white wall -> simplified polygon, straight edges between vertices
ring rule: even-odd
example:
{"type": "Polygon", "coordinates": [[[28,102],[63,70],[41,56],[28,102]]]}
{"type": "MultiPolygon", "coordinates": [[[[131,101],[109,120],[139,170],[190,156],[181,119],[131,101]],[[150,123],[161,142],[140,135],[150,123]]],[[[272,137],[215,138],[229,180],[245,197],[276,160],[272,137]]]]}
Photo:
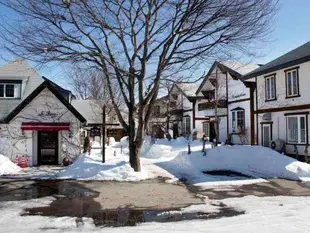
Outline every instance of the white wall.
{"type": "MultiPolygon", "coordinates": [[[[309,80],[310,76],[310,62],[306,62],[301,64],[286,68],[257,77],[257,95],[258,109],[260,110],[284,107],[296,106],[300,105],[309,104],[310,102],[309,80]],[[286,79],[284,70],[290,69],[295,67],[299,67],[298,71],[299,75],[299,91],[300,97],[286,98],[286,79]],[[271,101],[265,101],[265,77],[272,74],[276,74],[276,96],[277,100],[271,101]]],[[[286,123],[286,118],[285,113],[292,113],[310,111],[310,109],[304,109],[300,110],[271,112],[272,130],[272,139],[275,140],[279,139],[286,141],[286,134],[287,130],[286,123]]],[[[258,129],[255,122],[255,131],[259,146],[262,144],[261,125],[260,123],[264,122],[263,117],[264,113],[260,113],[262,114],[258,114],[258,129]]],[[[289,154],[294,154],[294,149],[292,145],[286,145],[286,152],[289,154]]],[[[299,144],[298,149],[299,154],[304,155],[305,146],[299,144]]],[[[256,99],[254,99],[255,108],[256,110],[256,99]]],[[[310,129],[308,124],[308,138],[310,129]]],[[[256,93],[255,91],[254,96],[256,98],[256,93]]],[[[256,120],[256,113],[255,118],[256,120]]]]}
{"type": "MultiPolygon", "coordinates": [[[[250,129],[251,125],[250,118],[250,110],[249,105],[250,107],[250,101],[248,100],[249,101],[245,101],[234,103],[232,103],[228,105],[228,110],[229,128],[229,133],[233,133],[232,122],[232,112],[231,110],[239,107],[244,109],[245,123],[246,136],[248,144],[249,144],[252,142],[250,141],[251,137],[251,133],[250,129]]],[[[240,144],[241,143],[240,138],[238,135],[232,135],[232,143],[236,144],[240,144]]]]}
{"type": "MultiPolygon", "coordinates": [[[[282,140],[286,142],[287,136],[286,118],[285,114],[294,112],[295,113],[309,111],[310,113],[310,107],[309,109],[296,111],[289,111],[275,112],[271,113],[272,129],[272,140],[282,140]]],[[[263,120],[263,115],[265,114],[258,114],[258,131],[256,131],[258,136],[258,141],[259,145],[262,145],[262,141],[261,122],[267,122],[263,120]]],[[[294,154],[294,149],[293,145],[286,144],[286,153],[289,154],[294,154]]],[[[297,145],[299,154],[304,155],[305,146],[303,145],[297,145]]],[[[308,128],[308,138],[310,138],[310,134],[309,125],[308,128]]],[[[308,117],[308,123],[309,121],[309,115],[305,115],[308,117]]]]}
{"type": "MultiPolygon", "coordinates": [[[[246,87],[242,81],[238,80],[234,80],[230,79],[228,83],[228,100],[233,102],[228,104],[228,108],[229,128],[229,134],[233,133],[232,120],[232,110],[236,108],[240,108],[244,109],[245,122],[246,138],[248,140],[244,140],[245,143],[250,144],[251,133],[250,130],[250,101],[245,99],[248,99],[250,98],[250,89],[246,87]],[[242,101],[240,102],[234,102],[233,101],[242,101]],[[247,100],[245,101],[241,100],[247,100]]],[[[232,135],[232,143],[236,144],[240,144],[242,143],[239,136],[237,135],[232,135]]]]}
{"type": "Polygon", "coordinates": [[[305,104],[309,104],[310,96],[309,86],[310,72],[310,62],[306,62],[298,65],[290,67],[266,74],[257,77],[258,99],[258,108],[261,109],[292,106],[305,104]],[[296,67],[299,66],[298,73],[299,71],[299,91],[300,97],[286,99],[286,79],[284,70],[296,67]],[[276,73],[276,94],[277,100],[273,101],[265,102],[265,78],[263,77],[276,73]]]}
{"type": "Polygon", "coordinates": [[[6,147],[4,145],[0,145],[0,153],[11,158],[14,161],[16,154],[22,155],[23,154],[29,156],[31,161],[33,161],[32,165],[36,165],[37,159],[36,142],[37,144],[37,133],[34,131],[24,131],[24,137],[21,128],[22,122],[70,122],[70,131],[72,132],[72,136],[70,139],[68,131],[59,131],[60,144],[59,153],[59,162],[67,155],[72,159],[79,155],[80,151],[79,147],[80,141],[79,135],[80,123],[78,119],[46,88],[30,103],[8,124],[4,124],[0,125],[1,129],[0,136],[1,140],[0,143],[6,142],[11,145],[6,147]],[[56,114],[53,116],[43,116],[39,113],[49,111],[56,114]]]}

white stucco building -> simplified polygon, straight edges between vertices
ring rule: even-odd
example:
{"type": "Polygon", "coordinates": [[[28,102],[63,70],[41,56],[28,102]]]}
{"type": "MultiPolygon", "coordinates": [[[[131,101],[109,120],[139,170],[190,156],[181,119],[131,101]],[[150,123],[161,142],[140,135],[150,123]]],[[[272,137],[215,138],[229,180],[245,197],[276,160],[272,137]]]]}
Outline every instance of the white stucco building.
{"type": "Polygon", "coordinates": [[[248,83],[252,82],[256,84],[256,89],[253,100],[254,104],[254,119],[253,123],[255,128],[255,137],[257,144],[265,146],[270,146],[272,141],[276,141],[280,140],[284,142],[286,146],[286,154],[295,154],[294,147],[296,145],[299,155],[304,155],[309,143],[309,127],[310,97],[309,86],[310,64],[310,42],[309,42],[297,48],[245,75],[243,79],[248,83]]]}
{"type": "Polygon", "coordinates": [[[216,128],[215,121],[216,116],[218,117],[219,125],[219,140],[224,143],[229,137],[232,144],[250,144],[250,131],[249,133],[250,124],[249,120],[250,104],[250,91],[240,79],[242,75],[253,70],[259,66],[256,65],[246,64],[230,61],[226,61],[224,62],[215,62],[212,66],[196,92],[197,96],[197,99],[195,107],[196,117],[196,129],[204,132],[212,141],[215,137],[215,132],[216,128]]]}
{"type": "Polygon", "coordinates": [[[20,157],[23,155],[27,158],[28,166],[37,165],[54,165],[62,163],[63,158],[67,157],[72,159],[80,154],[80,130],[83,124],[86,120],[70,103],[72,97],[71,92],[64,89],[47,79],[41,76],[26,63],[22,60],[16,60],[0,68],[0,113],[1,117],[0,126],[0,153],[15,161],[16,155],[20,157]]]}

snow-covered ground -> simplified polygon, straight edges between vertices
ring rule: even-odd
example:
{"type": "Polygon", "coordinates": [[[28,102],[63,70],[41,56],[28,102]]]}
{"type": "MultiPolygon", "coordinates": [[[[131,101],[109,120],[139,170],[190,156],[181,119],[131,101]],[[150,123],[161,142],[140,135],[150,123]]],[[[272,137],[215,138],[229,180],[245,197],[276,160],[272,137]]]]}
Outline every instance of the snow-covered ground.
{"type": "Polygon", "coordinates": [[[7,157],[4,157],[6,156],[0,154],[0,175],[5,175],[14,174],[20,172],[20,167],[15,164],[7,157]]]}
{"type": "MultiPolygon", "coordinates": [[[[83,223],[77,223],[75,217],[63,217],[57,218],[53,217],[33,216],[20,216],[24,208],[44,206],[48,205],[52,202],[53,198],[49,197],[24,201],[0,202],[1,213],[0,224],[1,232],[22,232],[27,233],[48,231],[55,232],[102,232],[117,233],[124,232],[128,233],[135,232],[151,232],[155,233],[178,232],[191,232],[226,233],[224,232],[253,233],[304,232],[309,232],[310,226],[310,222],[306,220],[310,219],[310,199],[307,197],[285,197],[281,196],[275,197],[266,197],[262,198],[251,196],[240,198],[233,198],[220,201],[228,206],[241,211],[245,211],[245,214],[240,215],[233,217],[224,217],[219,219],[207,220],[197,220],[163,223],[152,222],[139,224],[135,227],[107,228],[95,227],[91,218],[83,218],[83,223]]],[[[214,201],[201,205],[187,207],[182,210],[184,213],[196,211],[215,213],[219,211],[218,201],[214,201]]]]}
{"type": "MultiPolygon", "coordinates": [[[[203,156],[202,147],[202,142],[198,140],[194,141],[189,141],[182,137],[175,140],[159,139],[152,145],[150,137],[146,137],[141,152],[141,172],[134,172],[128,162],[128,143],[124,138],[120,143],[114,142],[109,146],[106,147],[106,163],[102,163],[101,149],[93,149],[90,155],[86,154],[81,155],[73,164],[65,168],[61,171],[56,170],[42,174],[31,172],[31,168],[23,171],[19,175],[27,178],[58,179],[110,180],[125,181],[136,181],[160,177],[164,177],[174,181],[181,179],[186,179],[189,183],[200,186],[209,185],[219,185],[223,184],[228,185],[261,182],[268,178],[281,178],[306,181],[310,179],[310,165],[298,161],[267,148],[259,146],[222,146],[211,148],[211,144],[206,145],[207,151],[206,156],[203,156]],[[203,171],[217,171],[220,170],[228,170],[241,173],[257,179],[248,179],[243,177],[217,176],[204,174],[203,171]],[[188,148],[190,142],[191,154],[187,154],[188,148]]],[[[18,170],[14,170],[10,171],[2,174],[15,174],[18,178],[18,170]]],[[[12,162],[10,166],[16,166],[12,162]]]]}

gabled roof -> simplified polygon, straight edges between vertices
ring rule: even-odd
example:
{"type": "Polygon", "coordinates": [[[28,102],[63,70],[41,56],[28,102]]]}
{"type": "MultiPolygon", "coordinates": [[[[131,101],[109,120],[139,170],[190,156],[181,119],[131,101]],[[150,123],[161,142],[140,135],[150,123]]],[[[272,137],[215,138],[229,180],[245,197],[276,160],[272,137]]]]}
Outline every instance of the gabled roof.
{"type": "Polygon", "coordinates": [[[48,79],[44,78],[46,80],[40,85],[26,98],[12,111],[10,113],[3,121],[3,123],[8,123],[20,112],[36,97],[46,88],[48,88],[67,108],[67,109],[71,111],[73,115],[83,123],[86,122],[86,119],[69,103],[59,92],[55,87],[48,79]]]}
{"type": "Polygon", "coordinates": [[[212,85],[214,86],[216,82],[214,81],[216,80],[209,79],[209,78],[216,66],[217,67],[220,69],[221,73],[229,73],[233,79],[238,80],[236,79],[241,79],[242,75],[243,75],[259,67],[258,65],[248,64],[244,64],[239,62],[233,61],[225,61],[221,62],[215,61],[209,70],[207,74],[202,82],[196,92],[196,96],[200,92],[202,88],[208,79],[210,80],[212,85]]]}
{"type": "Polygon", "coordinates": [[[189,101],[191,101],[196,98],[196,97],[195,93],[198,87],[198,84],[194,83],[187,83],[183,82],[185,83],[174,83],[174,84],[171,90],[173,90],[174,87],[178,89],[189,101]]]}
{"type": "Polygon", "coordinates": [[[70,94],[72,95],[71,91],[68,90],[61,87],[57,84],[49,79],[43,76],[42,78],[45,80],[47,80],[51,83],[50,84],[54,86],[61,95],[65,96],[69,96],[70,94]]]}
{"type": "Polygon", "coordinates": [[[310,61],[310,41],[293,50],[275,59],[264,65],[245,75],[242,79],[245,80],[262,75],[282,69],[288,67],[292,66],[305,62],[310,61]]]}

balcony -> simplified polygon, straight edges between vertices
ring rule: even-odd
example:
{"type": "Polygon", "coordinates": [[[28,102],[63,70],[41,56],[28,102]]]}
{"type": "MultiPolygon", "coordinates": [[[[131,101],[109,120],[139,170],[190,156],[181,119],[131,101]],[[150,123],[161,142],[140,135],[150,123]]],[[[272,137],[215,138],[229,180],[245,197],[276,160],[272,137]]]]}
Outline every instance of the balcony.
{"type": "Polygon", "coordinates": [[[173,115],[176,116],[182,116],[183,114],[183,109],[174,109],[170,111],[170,113],[173,117],[173,115]]]}
{"type": "Polygon", "coordinates": [[[152,118],[163,118],[167,117],[167,114],[165,113],[153,113],[152,116],[152,118]]]}
{"type": "MultiPolygon", "coordinates": [[[[216,104],[216,101],[209,101],[211,102],[207,102],[198,104],[198,111],[202,111],[204,110],[211,109],[215,108],[216,104]]],[[[218,103],[218,108],[227,108],[227,100],[223,99],[225,100],[219,100],[218,103]]]]}

